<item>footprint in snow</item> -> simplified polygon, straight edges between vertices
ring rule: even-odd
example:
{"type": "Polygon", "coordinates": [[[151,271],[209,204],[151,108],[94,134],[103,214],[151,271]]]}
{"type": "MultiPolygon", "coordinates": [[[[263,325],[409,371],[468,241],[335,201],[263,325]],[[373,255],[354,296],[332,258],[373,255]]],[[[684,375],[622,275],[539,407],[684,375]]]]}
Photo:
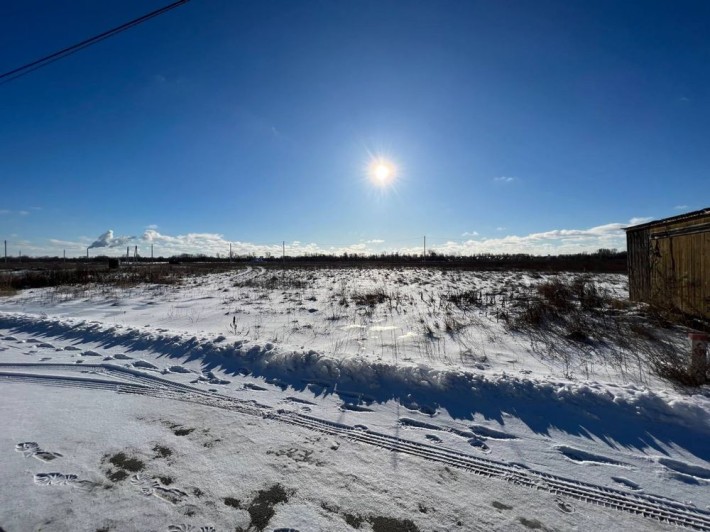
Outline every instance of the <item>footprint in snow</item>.
{"type": "Polygon", "coordinates": [[[557,505],[558,509],[565,513],[570,513],[574,512],[574,508],[571,504],[559,497],[558,496],[555,500],[555,501],[557,505]]]}
{"type": "Polygon", "coordinates": [[[48,462],[63,456],[60,453],[50,452],[41,449],[36,442],[20,442],[15,447],[16,452],[22,452],[25,458],[33,457],[44,462],[48,462]]]}
{"type": "Polygon", "coordinates": [[[468,441],[469,444],[482,452],[487,454],[491,452],[491,450],[487,444],[482,440],[479,438],[470,438],[468,441]]]}
{"type": "Polygon", "coordinates": [[[158,370],[158,367],[146,361],[140,360],[137,361],[132,363],[131,365],[135,368],[154,370],[158,370]]]}
{"type": "Polygon", "coordinates": [[[349,403],[344,403],[340,406],[341,410],[347,410],[355,412],[372,412],[373,410],[369,408],[362,406],[349,403]]]}
{"type": "Polygon", "coordinates": [[[113,355],[114,359],[121,360],[130,360],[133,358],[127,355],[123,354],[118,353],[120,354],[117,354],[113,355]]]}
{"type": "Polygon", "coordinates": [[[101,356],[100,353],[97,352],[92,350],[87,350],[83,352],[82,351],[81,356],[92,357],[97,357],[101,356]]]}
{"type": "Polygon", "coordinates": [[[620,477],[612,476],[611,479],[616,482],[632,490],[636,491],[640,491],[641,489],[640,485],[624,477],[620,477]]]}
{"type": "Polygon", "coordinates": [[[308,405],[315,405],[316,403],[303,399],[291,396],[285,399],[285,401],[287,401],[308,405]]]}
{"type": "Polygon", "coordinates": [[[165,371],[165,372],[170,373],[190,373],[192,372],[188,369],[180,365],[175,365],[168,367],[165,371]]]}
{"type": "Polygon", "coordinates": [[[492,439],[507,440],[517,439],[517,437],[511,434],[495,429],[480,425],[471,425],[470,428],[472,432],[479,436],[492,439]]]}
{"type": "Polygon", "coordinates": [[[51,473],[39,473],[34,475],[34,480],[35,484],[44,486],[57,485],[66,485],[78,479],[77,475],[69,474],[64,474],[56,472],[51,473]]]}
{"type": "Polygon", "coordinates": [[[79,480],[76,474],[65,474],[57,472],[52,472],[50,473],[39,473],[34,475],[34,483],[41,486],[73,486],[88,491],[97,485],[95,483],[87,480],[79,480]]]}
{"type": "Polygon", "coordinates": [[[230,384],[231,381],[226,380],[218,378],[213,372],[209,371],[198,376],[194,381],[190,382],[194,384],[201,383],[207,383],[217,385],[225,385],[230,384]]]}
{"type": "Polygon", "coordinates": [[[592,463],[619,466],[628,466],[628,464],[609,458],[605,456],[592,453],[567,446],[556,446],[555,449],[572,461],[579,463],[592,463]]]}
{"type": "Polygon", "coordinates": [[[710,480],[710,469],[680,461],[667,458],[659,458],[658,463],[671,470],[677,473],[705,480],[710,480]]]}
{"type": "Polygon", "coordinates": [[[171,504],[175,505],[184,501],[188,496],[188,494],[176,488],[167,488],[162,486],[159,480],[154,478],[150,479],[143,477],[139,474],[131,476],[131,483],[139,488],[141,493],[146,496],[154,496],[171,504]]]}

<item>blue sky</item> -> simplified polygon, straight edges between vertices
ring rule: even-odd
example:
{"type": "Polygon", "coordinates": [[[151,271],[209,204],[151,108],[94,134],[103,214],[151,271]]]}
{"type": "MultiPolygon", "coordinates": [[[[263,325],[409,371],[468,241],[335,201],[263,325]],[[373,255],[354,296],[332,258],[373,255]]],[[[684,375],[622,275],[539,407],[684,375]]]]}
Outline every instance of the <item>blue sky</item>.
{"type": "MultiPolygon", "coordinates": [[[[143,249],[151,241],[164,252],[190,251],[221,252],[231,241],[238,251],[274,250],[285,239],[293,253],[311,250],[418,249],[425,233],[430,247],[453,252],[501,251],[542,253],[625,246],[621,227],[634,219],[659,218],[709,206],[710,70],[710,2],[526,1],[269,1],[193,0],[178,9],[0,87],[0,238],[8,240],[11,252],[78,254],[110,229],[112,238],[99,239],[119,253],[128,238],[143,249]],[[372,155],[388,157],[397,167],[397,178],[383,190],[368,180],[366,168],[372,155]]],[[[0,0],[0,70],[5,71],[165,5],[166,1],[130,0],[109,4],[85,0],[0,0]]]]}

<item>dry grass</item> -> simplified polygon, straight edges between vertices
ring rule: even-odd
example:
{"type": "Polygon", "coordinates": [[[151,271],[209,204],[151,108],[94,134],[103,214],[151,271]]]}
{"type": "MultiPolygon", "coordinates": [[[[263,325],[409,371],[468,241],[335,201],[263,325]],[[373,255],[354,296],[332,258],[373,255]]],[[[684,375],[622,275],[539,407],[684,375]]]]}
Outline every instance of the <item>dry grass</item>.
{"type": "Polygon", "coordinates": [[[0,297],[10,297],[14,296],[18,293],[17,289],[11,286],[0,286],[0,297]]]}
{"type": "Polygon", "coordinates": [[[580,276],[570,280],[556,279],[537,285],[537,293],[529,299],[522,299],[513,304],[508,325],[511,330],[529,335],[534,351],[562,362],[568,377],[573,378],[576,372],[584,369],[604,352],[602,363],[613,365],[624,374],[643,374],[650,371],[662,378],[684,386],[696,386],[708,380],[691,373],[688,346],[682,341],[690,324],[699,329],[698,320],[687,316],[670,307],[648,306],[634,306],[627,301],[620,300],[601,290],[588,277],[580,276]]]}

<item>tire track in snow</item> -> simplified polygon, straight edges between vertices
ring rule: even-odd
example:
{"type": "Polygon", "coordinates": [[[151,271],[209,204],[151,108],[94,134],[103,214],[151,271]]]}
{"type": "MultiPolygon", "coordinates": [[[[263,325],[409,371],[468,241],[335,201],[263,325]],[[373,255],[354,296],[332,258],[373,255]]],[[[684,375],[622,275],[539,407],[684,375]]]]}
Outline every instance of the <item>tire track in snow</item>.
{"type": "Polygon", "coordinates": [[[0,364],[0,380],[117,391],[195,403],[260,417],[387,450],[401,453],[465,470],[475,474],[504,481],[655,520],[664,523],[702,531],[710,531],[710,513],[682,503],[648,494],[632,493],[566,478],[437,446],[417,442],[358,427],[333,422],[295,412],[258,406],[251,402],[204,391],[125,368],[104,364],[75,366],[66,364],[0,364]],[[60,368],[65,371],[84,371],[88,368],[105,378],[67,376],[37,373],[32,371],[60,368]],[[19,368],[25,371],[6,371],[19,368]]]}

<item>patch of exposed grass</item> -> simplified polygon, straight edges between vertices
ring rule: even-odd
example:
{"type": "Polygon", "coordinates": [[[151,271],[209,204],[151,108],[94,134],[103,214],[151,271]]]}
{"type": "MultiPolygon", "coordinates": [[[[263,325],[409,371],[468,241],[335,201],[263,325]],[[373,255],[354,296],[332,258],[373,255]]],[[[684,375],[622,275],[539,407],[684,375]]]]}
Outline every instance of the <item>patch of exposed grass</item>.
{"type": "Polygon", "coordinates": [[[464,309],[481,306],[483,304],[482,293],[478,290],[467,290],[454,292],[444,296],[444,299],[452,303],[459,308],[464,309]]]}
{"type": "Polygon", "coordinates": [[[384,303],[391,297],[385,292],[384,288],[378,288],[371,291],[352,294],[352,300],[356,305],[374,307],[378,304],[384,303]]]}
{"type": "Polygon", "coordinates": [[[251,518],[251,524],[258,530],[264,530],[275,513],[273,508],[276,504],[288,502],[288,494],[284,488],[279,484],[275,484],[266,490],[260,490],[250,504],[247,510],[251,518]]]}
{"type": "Polygon", "coordinates": [[[234,508],[239,509],[241,508],[241,501],[238,499],[230,497],[225,497],[223,500],[225,505],[230,506],[234,508]]]}
{"type": "Polygon", "coordinates": [[[391,517],[378,516],[376,517],[372,517],[368,519],[373,528],[373,532],[419,532],[420,529],[416,526],[414,522],[408,519],[401,520],[391,517]]]}
{"type": "Polygon", "coordinates": [[[128,457],[124,452],[119,452],[109,458],[109,462],[116,467],[124,470],[136,473],[143,470],[145,466],[144,462],[139,459],[132,457],[128,457]]]}
{"type": "Polygon", "coordinates": [[[15,288],[10,286],[0,286],[0,297],[10,297],[15,296],[18,292],[19,291],[15,288]]]}
{"type": "Polygon", "coordinates": [[[342,513],[343,517],[346,523],[350,526],[358,530],[362,524],[365,520],[361,516],[349,513],[342,513]]]}
{"type": "Polygon", "coordinates": [[[125,480],[129,476],[127,472],[119,469],[115,471],[109,470],[106,474],[107,478],[113,482],[119,482],[125,480]]]}
{"type": "Polygon", "coordinates": [[[513,509],[513,507],[505,504],[498,501],[494,501],[491,503],[493,507],[499,510],[509,510],[513,509]]]}
{"type": "Polygon", "coordinates": [[[534,530],[538,530],[543,528],[543,526],[541,522],[535,519],[528,519],[524,517],[519,517],[519,521],[522,525],[526,527],[534,530]]]}
{"type": "Polygon", "coordinates": [[[153,451],[156,453],[156,457],[163,458],[167,458],[171,456],[172,456],[173,452],[170,448],[163,446],[159,445],[155,445],[153,449],[153,451]]]}

